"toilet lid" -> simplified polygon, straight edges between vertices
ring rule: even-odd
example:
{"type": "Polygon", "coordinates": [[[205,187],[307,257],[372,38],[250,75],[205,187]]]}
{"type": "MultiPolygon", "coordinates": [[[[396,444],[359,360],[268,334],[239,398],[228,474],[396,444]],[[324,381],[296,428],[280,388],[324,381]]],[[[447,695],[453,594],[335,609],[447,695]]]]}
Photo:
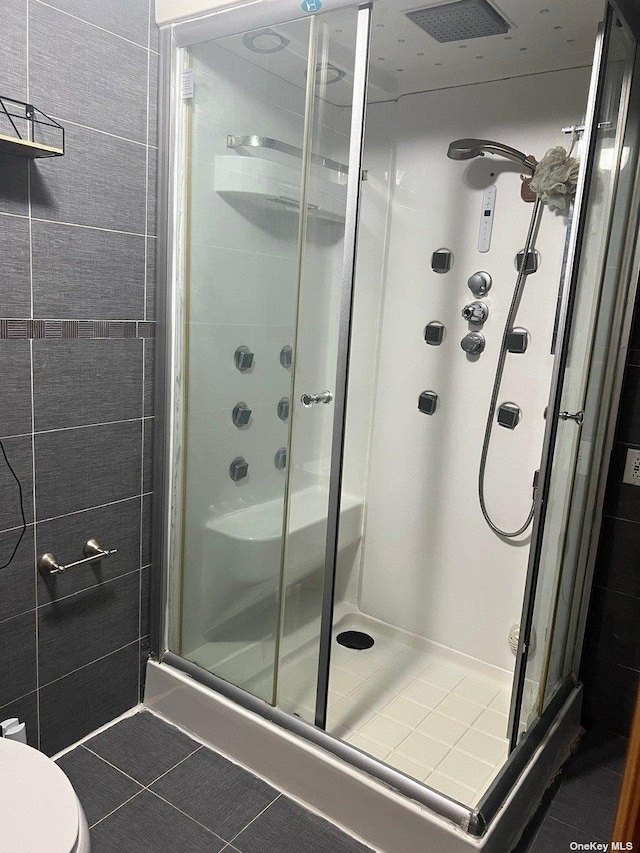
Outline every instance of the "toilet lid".
{"type": "Polygon", "coordinates": [[[21,743],[0,738],[0,831],[2,853],[72,853],[78,837],[79,825],[78,803],[73,787],[61,769],[42,753],[21,743]]]}

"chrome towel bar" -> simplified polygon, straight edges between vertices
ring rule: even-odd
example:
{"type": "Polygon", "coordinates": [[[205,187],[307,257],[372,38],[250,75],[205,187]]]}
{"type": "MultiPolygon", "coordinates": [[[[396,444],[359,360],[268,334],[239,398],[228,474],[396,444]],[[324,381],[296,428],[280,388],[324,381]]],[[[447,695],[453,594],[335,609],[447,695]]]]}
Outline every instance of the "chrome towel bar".
{"type": "MultiPolygon", "coordinates": [[[[265,148],[278,151],[302,160],[303,154],[303,150],[297,147],[269,137],[254,135],[227,135],[227,147],[234,150],[243,147],[265,148]]],[[[311,162],[337,172],[344,175],[348,175],[348,167],[347,165],[321,155],[311,153],[311,162]]]]}
{"type": "Polygon", "coordinates": [[[110,556],[117,553],[117,549],[104,549],[95,538],[90,538],[85,545],[83,550],[85,555],[83,559],[65,565],[61,565],[54,554],[48,553],[41,556],[38,562],[38,568],[41,573],[50,575],[63,573],[69,569],[99,560],[110,556]]]}

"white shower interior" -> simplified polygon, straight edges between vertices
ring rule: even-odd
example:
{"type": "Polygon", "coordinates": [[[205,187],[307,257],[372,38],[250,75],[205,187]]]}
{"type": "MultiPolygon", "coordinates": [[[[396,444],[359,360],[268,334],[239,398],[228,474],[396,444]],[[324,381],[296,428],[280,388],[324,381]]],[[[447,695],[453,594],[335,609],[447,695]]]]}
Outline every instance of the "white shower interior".
{"type": "MultiPolygon", "coordinates": [[[[600,3],[571,0],[552,10],[508,0],[499,7],[512,26],[508,35],[440,45],[407,18],[401,2],[375,4],[358,245],[344,458],[342,531],[334,628],[366,630],[377,642],[362,655],[333,644],[328,730],[465,803],[475,804],[506,757],[506,727],[514,659],[507,637],[521,614],[531,529],[513,541],[491,532],[479,510],[477,478],[485,423],[502,332],[516,277],[516,255],[523,247],[532,207],[521,199],[519,166],[491,155],[459,163],[446,158],[450,141],[466,137],[498,140],[540,159],[549,148],[572,142],[562,128],[583,122],[600,3]],[[486,296],[485,349],[478,357],[468,357],[459,344],[471,327],[460,313],[474,298],[466,281],[482,269],[494,282],[486,296]],[[497,188],[490,251],[477,250],[484,191],[497,188]],[[434,320],[447,329],[441,346],[425,344],[424,328],[434,320]],[[433,272],[431,254],[443,248],[453,253],[450,272],[433,272]],[[435,414],[420,413],[417,398],[426,389],[439,395],[435,414]]],[[[302,145],[303,87],[271,75],[233,44],[208,66],[204,50],[197,66],[216,108],[196,114],[192,210],[207,210],[207,217],[191,217],[190,362],[187,476],[195,485],[185,514],[183,605],[190,613],[181,642],[182,651],[202,665],[270,700],[279,554],[252,556],[252,547],[280,536],[284,473],[273,468],[272,454],[287,443],[287,426],[275,416],[277,401],[290,393],[290,374],[277,366],[280,349],[297,335],[295,393],[333,388],[335,356],[330,347],[337,320],[342,243],[338,213],[345,181],[315,168],[309,197],[318,213],[309,216],[299,301],[296,307],[298,231],[258,197],[273,197],[273,163],[286,167],[287,157],[241,157],[226,147],[227,133],[255,133],[302,145]],[[251,645],[238,627],[223,641],[212,632],[234,603],[269,615],[251,645]],[[249,394],[256,406],[254,430],[237,431],[228,418],[231,407],[249,394]],[[239,343],[256,351],[255,371],[239,377],[230,357],[239,343]],[[235,455],[249,459],[251,476],[242,486],[229,480],[226,467],[235,455]],[[231,566],[243,562],[248,598],[238,597],[242,579],[231,566]],[[257,571],[267,579],[265,600],[255,597],[257,571]],[[231,128],[220,103],[232,103],[237,125],[231,128]]],[[[516,323],[530,334],[526,353],[509,355],[498,402],[514,402],[523,413],[516,429],[494,428],[487,469],[487,502],[497,523],[513,530],[526,518],[531,503],[534,473],[539,466],[552,365],[551,349],[566,233],[566,218],[545,209],[536,242],[540,269],[528,278],[516,323]]],[[[289,454],[292,528],[285,566],[286,610],[296,615],[281,644],[278,706],[313,720],[322,559],[304,560],[315,537],[322,543],[331,440],[331,406],[299,413],[289,454]]],[[[349,112],[327,86],[328,100],[320,105],[315,147],[322,155],[347,162],[349,112]]]]}
{"type": "MultiPolygon", "coordinates": [[[[458,45],[440,45],[428,62],[406,57],[426,37],[387,3],[374,13],[371,96],[367,112],[362,193],[345,442],[344,494],[361,496],[364,510],[361,546],[339,559],[334,633],[353,628],[371,634],[377,642],[371,650],[355,653],[334,643],[329,694],[329,731],[465,803],[476,804],[504,761],[514,659],[508,636],[521,615],[531,530],[514,540],[498,537],[487,527],[478,502],[478,468],[489,401],[502,333],[517,274],[516,254],[523,249],[532,205],[520,200],[521,172],[517,165],[492,155],[459,163],[446,158],[451,141],[469,136],[503,142],[539,159],[554,145],[570,146],[572,139],[563,129],[583,121],[589,82],[595,26],[585,26],[579,41],[565,21],[532,9],[556,40],[555,51],[529,37],[526,61],[517,35],[498,45],[492,57],[476,55],[461,68],[442,72],[458,45]],[[481,328],[487,345],[480,357],[468,357],[459,346],[465,334],[478,328],[462,318],[462,308],[475,299],[466,282],[479,270],[490,272],[494,285],[484,298],[490,316],[481,328]],[[496,187],[493,235],[489,252],[478,251],[484,191],[496,187]],[[444,275],[431,270],[432,252],[445,248],[453,253],[452,269],[444,275]],[[438,393],[438,409],[431,417],[418,411],[418,396],[427,389],[438,393]],[[446,326],[441,346],[426,345],[423,330],[432,320],[446,326]],[[379,90],[389,79],[405,93],[391,99],[379,90]],[[540,52],[545,52],[548,70],[540,73],[540,52]],[[413,64],[413,79],[405,84],[403,76],[413,64]]],[[[497,524],[515,530],[527,518],[541,453],[553,358],[551,351],[566,235],[567,218],[545,209],[536,239],[540,269],[528,278],[516,323],[530,334],[526,353],[509,355],[498,402],[516,402],[522,419],[515,430],[494,427],[487,468],[486,501],[497,524]]],[[[279,694],[280,705],[311,719],[315,687],[308,677],[316,651],[313,642],[290,658],[280,676],[281,685],[303,687],[297,696],[279,694]]],[[[598,16],[597,4],[591,4],[592,24],[598,16]]]]}

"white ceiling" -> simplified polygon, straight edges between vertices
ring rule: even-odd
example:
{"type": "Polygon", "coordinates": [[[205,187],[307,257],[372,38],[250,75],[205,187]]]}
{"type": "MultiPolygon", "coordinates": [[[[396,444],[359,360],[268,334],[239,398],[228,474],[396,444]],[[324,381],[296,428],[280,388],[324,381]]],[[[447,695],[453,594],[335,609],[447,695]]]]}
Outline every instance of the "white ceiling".
{"type": "MultiPolygon", "coordinates": [[[[509,33],[441,44],[406,16],[406,12],[444,4],[441,0],[427,0],[409,5],[407,0],[377,0],[373,7],[369,100],[375,102],[394,99],[406,94],[589,65],[592,61],[598,25],[604,15],[604,0],[489,0],[509,24],[509,33]]],[[[218,44],[231,52],[304,89],[309,28],[309,18],[270,28],[290,41],[285,50],[269,54],[252,53],[242,41],[242,34],[221,39],[218,44]]],[[[322,88],[318,95],[334,104],[347,105],[351,100],[353,57],[355,38],[355,9],[347,8],[319,16],[328,28],[327,53],[329,61],[347,72],[343,80],[322,88]]]]}
{"type": "Polygon", "coordinates": [[[374,4],[371,62],[372,101],[416,92],[512,77],[591,64],[598,24],[603,18],[605,0],[491,0],[492,4],[511,26],[508,33],[457,42],[439,43],[406,16],[405,12],[442,4],[440,0],[433,0],[411,5],[405,0],[381,0],[374,4]]]}

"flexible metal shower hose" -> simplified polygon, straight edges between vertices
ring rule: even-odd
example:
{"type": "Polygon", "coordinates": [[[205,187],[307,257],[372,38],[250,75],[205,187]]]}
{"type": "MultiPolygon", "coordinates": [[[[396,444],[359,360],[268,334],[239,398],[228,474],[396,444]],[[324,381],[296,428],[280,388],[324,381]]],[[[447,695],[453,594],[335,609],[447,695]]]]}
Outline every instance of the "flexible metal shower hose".
{"type": "Polygon", "coordinates": [[[542,201],[537,197],[532,213],[521,263],[518,272],[510,308],[505,322],[485,431],[480,464],[478,484],[480,506],[484,517],[490,528],[499,535],[508,538],[517,537],[527,529],[533,520],[535,505],[533,500],[527,519],[521,527],[513,532],[508,532],[501,529],[494,523],[489,514],[486,504],[484,490],[486,467],[497,403],[507,355],[507,337],[513,326],[527,277],[526,268],[528,256],[533,247],[535,234],[540,214],[542,210],[542,201]]]}

